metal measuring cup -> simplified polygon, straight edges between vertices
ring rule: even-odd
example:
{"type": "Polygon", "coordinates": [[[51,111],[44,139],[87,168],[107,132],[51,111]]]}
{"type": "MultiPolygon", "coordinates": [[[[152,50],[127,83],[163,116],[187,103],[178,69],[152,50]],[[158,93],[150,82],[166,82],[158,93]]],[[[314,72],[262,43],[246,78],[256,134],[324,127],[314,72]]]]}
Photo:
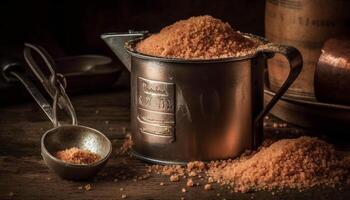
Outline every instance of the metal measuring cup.
{"type": "Polygon", "coordinates": [[[25,76],[18,72],[18,67],[14,65],[9,65],[3,68],[3,73],[8,77],[13,76],[20,80],[42,109],[51,121],[54,127],[44,133],[41,139],[41,154],[48,167],[64,179],[77,180],[88,179],[96,175],[104,166],[107,162],[112,152],[112,145],[109,139],[103,134],[97,130],[84,126],[78,125],[76,114],[74,109],[65,91],[66,85],[66,81],[63,75],[56,73],[54,61],[46,51],[39,46],[29,44],[25,44],[24,57],[30,68],[48,93],[53,99],[53,105],[52,107],[31,81],[25,76]],[[89,164],[74,164],[62,161],[54,156],[57,151],[64,150],[72,147],[76,147],[82,149],[88,150],[99,155],[102,158],[96,162],[89,164]],[[57,118],[57,106],[66,111],[70,116],[72,121],[72,125],[62,125],[57,118]],[[50,75],[46,76],[35,61],[32,55],[32,50],[38,53],[48,68],[49,74],[50,75]]]}

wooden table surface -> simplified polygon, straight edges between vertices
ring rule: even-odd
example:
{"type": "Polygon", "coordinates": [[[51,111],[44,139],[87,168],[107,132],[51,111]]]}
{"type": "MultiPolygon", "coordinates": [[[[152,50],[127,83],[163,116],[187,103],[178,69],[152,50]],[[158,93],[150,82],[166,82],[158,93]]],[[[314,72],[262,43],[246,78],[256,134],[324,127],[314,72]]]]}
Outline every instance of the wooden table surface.
{"type": "MultiPolygon", "coordinates": [[[[72,98],[80,124],[93,127],[102,131],[112,140],[114,151],[111,159],[104,170],[93,180],[84,182],[64,181],[48,170],[40,155],[40,138],[45,131],[51,128],[51,125],[37,105],[32,102],[15,105],[0,107],[0,199],[122,199],[122,194],[126,194],[126,199],[179,199],[183,198],[188,199],[350,199],[350,186],[344,186],[337,188],[315,188],[300,192],[291,190],[275,193],[265,191],[250,193],[232,193],[227,189],[214,184],[214,189],[206,192],[203,188],[204,181],[199,180],[200,186],[189,188],[185,194],[180,191],[186,184],[185,180],[175,183],[169,182],[169,177],[155,174],[145,180],[135,180],[135,176],[145,175],[145,163],[127,155],[118,156],[116,152],[124,141],[125,135],[129,127],[129,94],[128,89],[116,89],[111,92],[76,96],[72,98]],[[92,186],[91,190],[79,189],[88,184],[92,186]],[[164,182],[165,186],[161,186],[159,182],[164,182]]],[[[265,133],[266,137],[275,138],[296,137],[306,134],[318,134],[288,126],[283,128],[273,128],[271,124],[278,120],[270,116],[266,122],[265,133]]],[[[348,145],[340,145],[336,147],[349,152],[348,145]]]]}

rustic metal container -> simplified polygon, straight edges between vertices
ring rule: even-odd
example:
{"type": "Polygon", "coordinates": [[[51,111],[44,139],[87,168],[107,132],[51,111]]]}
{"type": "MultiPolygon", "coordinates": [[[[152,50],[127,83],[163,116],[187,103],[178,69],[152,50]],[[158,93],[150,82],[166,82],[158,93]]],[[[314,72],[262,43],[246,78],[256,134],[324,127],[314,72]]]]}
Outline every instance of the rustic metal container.
{"type": "Polygon", "coordinates": [[[211,60],[190,60],[156,57],[142,54],[132,49],[140,39],[133,40],[127,43],[127,48],[120,46],[122,42],[130,38],[130,34],[106,34],[101,36],[123,62],[131,72],[131,130],[133,142],[132,150],[134,155],[139,158],[147,161],[165,164],[181,164],[195,160],[207,161],[235,157],[241,154],[244,150],[255,148],[261,144],[263,133],[262,122],[263,118],[296,78],[302,69],[302,59],[298,50],[292,47],[271,44],[256,36],[250,35],[244,36],[260,40],[263,44],[256,49],[255,53],[242,57],[211,60]],[[273,53],[282,53],[290,62],[290,75],[279,91],[263,110],[263,77],[267,58],[273,53]]]}
{"type": "Polygon", "coordinates": [[[337,37],[328,39],[323,46],[321,55],[318,61],[318,65],[316,66],[315,79],[315,95],[317,100],[321,102],[325,102],[339,104],[350,105],[350,37],[337,37]]]}
{"type": "MultiPolygon", "coordinates": [[[[296,47],[302,53],[304,64],[303,71],[287,92],[288,95],[301,98],[314,98],[314,79],[315,67],[321,52],[321,48],[325,40],[333,36],[350,32],[350,1],[342,0],[332,1],[334,0],[266,0],[265,29],[265,36],[272,42],[280,43],[290,45],[296,47]]],[[[273,91],[277,91],[280,87],[288,74],[288,62],[281,56],[278,55],[269,61],[269,66],[268,70],[270,87],[273,91]]]]}

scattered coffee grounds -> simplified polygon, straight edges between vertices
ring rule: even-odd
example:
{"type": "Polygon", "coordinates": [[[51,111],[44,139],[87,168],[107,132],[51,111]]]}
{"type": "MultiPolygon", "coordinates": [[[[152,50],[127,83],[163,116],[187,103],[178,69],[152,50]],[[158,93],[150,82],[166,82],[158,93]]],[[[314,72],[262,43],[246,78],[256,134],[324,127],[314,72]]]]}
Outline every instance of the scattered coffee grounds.
{"type": "Polygon", "coordinates": [[[245,37],[239,32],[235,30],[227,23],[225,23],[220,20],[208,15],[203,16],[193,17],[186,20],[181,20],[171,25],[164,28],[157,34],[152,35],[136,44],[136,50],[144,54],[161,57],[189,59],[213,59],[234,57],[243,56],[252,53],[254,48],[258,46],[259,42],[249,38],[245,37]]]}
{"type": "Polygon", "coordinates": [[[59,159],[66,162],[74,164],[88,164],[93,163],[99,160],[100,160],[100,156],[88,150],[84,150],[74,147],[72,147],[72,148],[60,151],[57,152],[55,156],[59,159]]]}
{"type": "Polygon", "coordinates": [[[169,176],[183,176],[193,174],[198,178],[202,175],[206,176],[207,183],[204,187],[205,191],[211,189],[211,184],[215,182],[236,192],[243,192],[263,190],[269,190],[291,188],[302,190],[316,186],[327,186],[334,187],[338,184],[345,183],[350,180],[350,156],[346,157],[337,153],[333,146],[318,138],[302,136],[296,139],[283,139],[273,143],[268,142],[256,152],[246,152],[239,158],[232,160],[213,161],[207,164],[198,161],[188,163],[187,167],[177,165],[173,166],[166,166],[154,165],[149,167],[149,173],[150,171],[169,176]]]}

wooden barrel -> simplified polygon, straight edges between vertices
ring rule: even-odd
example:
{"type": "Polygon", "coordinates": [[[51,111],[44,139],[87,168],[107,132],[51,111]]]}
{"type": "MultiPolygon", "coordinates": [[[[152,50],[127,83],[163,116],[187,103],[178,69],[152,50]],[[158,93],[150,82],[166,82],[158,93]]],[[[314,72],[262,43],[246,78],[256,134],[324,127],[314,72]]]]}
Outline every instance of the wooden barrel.
{"type": "MultiPolygon", "coordinates": [[[[266,0],[265,25],[265,34],[268,39],[273,42],[285,44],[293,46],[299,49],[302,54],[304,62],[303,71],[288,91],[287,94],[302,98],[314,97],[314,79],[315,67],[320,54],[323,43],[327,38],[350,32],[350,0],[266,0]]],[[[272,90],[277,91],[286,78],[288,71],[288,63],[283,56],[276,55],[274,59],[269,59],[269,66],[268,70],[270,86],[272,90]]]]}

